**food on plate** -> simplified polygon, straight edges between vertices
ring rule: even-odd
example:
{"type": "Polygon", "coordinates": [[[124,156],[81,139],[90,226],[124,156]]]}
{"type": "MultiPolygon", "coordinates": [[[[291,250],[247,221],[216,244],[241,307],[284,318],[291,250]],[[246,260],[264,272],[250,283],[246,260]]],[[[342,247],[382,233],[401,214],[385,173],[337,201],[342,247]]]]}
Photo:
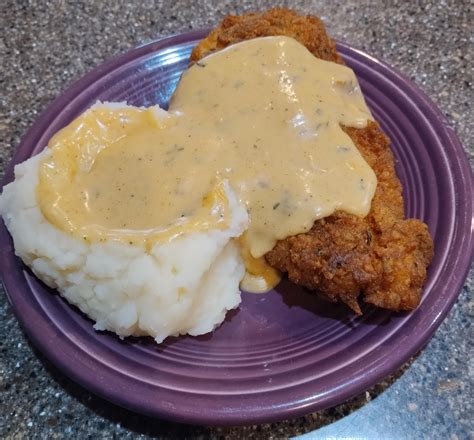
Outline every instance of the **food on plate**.
{"type": "MultiPolygon", "coordinates": [[[[377,186],[369,214],[364,217],[358,216],[339,210],[332,215],[316,221],[309,231],[280,240],[265,257],[272,266],[288,274],[290,280],[315,291],[330,300],[344,302],[357,313],[361,313],[358,299],[361,294],[364,302],[392,310],[412,310],[419,304],[423,285],[426,279],[426,270],[433,256],[433,243],[426,224],[416,219],[405,219],[401,184],[396,174],[390,142],[375,121],[369,121],[366,127],[343,127],[377,176],[377,186]]],[[[336,51],[336,46],[327,35],[321,20],[312,16],[301,16],[290,10],[277,8],[266,12],[226,17],[216,29],[194,49],[191,58],[195,62],[213,52],[248,39],[279,35],[287,35],[304,44],[315,57],[338,63],[344,63],[336,51]]]]}
{"type": "Polygon", "coordinates": [[[403,220],[403,200],[388,142],[367,107],[353,71],[344,65],[318,18],[302,17],[288,10],[278,9],[259,14],[229,17],[193,50],[191,66],[184,72],[170,102],[169,110],[129,106],[124,103],[97,103],[53,136],[44,152],[15,167],[15,181],[5,187],[0,198],[0,212],[14,240],[15,251],[43,282],[57,290],[96,322],[95,329],[115,331],[119,336],[150,335],[159,343],[171,335],[208,333],[223,321],[226,312],[240,304],[240,289],[265,293],[279,282],[282,270],[296,283],[314,289],[334,301],[340,300],[360,314],[357,298],[362,291],[364,301],[393,310],[406,310],[417,306],[433,248],[426,225],[417,220],[403,220]]]}

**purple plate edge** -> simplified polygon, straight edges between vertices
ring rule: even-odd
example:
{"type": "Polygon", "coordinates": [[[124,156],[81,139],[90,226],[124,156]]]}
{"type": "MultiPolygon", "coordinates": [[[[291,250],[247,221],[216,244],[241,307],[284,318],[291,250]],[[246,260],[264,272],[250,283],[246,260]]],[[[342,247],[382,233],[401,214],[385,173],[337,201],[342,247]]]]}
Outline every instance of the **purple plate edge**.
{"type": "MultiPolygon", "coordinates": [[[[113,391],[107,391],[67,366],[62,358],[36,335],[36,330],[31,322],[19,320],[25,331],[36,346],[65,374],[89,390],[111,401],[129,409],[153,416],[159,416],[171,420],[187,423],[217,425],[233,425],[275,421],[306,414],[316,409],[320,410],[332,406],[361,392],[361,387],[366,389],[392,372],[422,348],[429,340],[454,305],[469,271],[469,264],[466,264],[465,271],[457,274],[453,290],[444,308],[424,331],[415,338],[415,343],[402,353],[397,356],[397,360],[380,365],[377,369],[366,374],[362,380],[352,383],[336,396],[330,395],[314,403],[276,411],[276,416],[251,415],[244,420],[236,413],[227,413],[217,420],[203,415],[184,418],[172,411],[159,410],[159,414],[151,410],[138,400],[134,403],[113,391]]],[[[13,169],[15,164],[26,159],[24,151],[29,149],[29,139],[46,124],[50,122],[58,109],[62,109],[71,97],[87,83],[92,82],[106,72],[113,69],[129,58],[129,51],[102,64],[71,85],[66,91],[51,103],[26,133],[5,171],[1,186],[3,186],[13,179],[13,169]]],[[[412,81],[392,67],[361,51],[343,43],[338,43],[339,49],[351,51],[381,67],[387,69],[406,84],[417,97],[421,99],[429,112],[434,115],[443,127],[443,131],[456,151],[456,159],[460,174],[456,179],[464,184],[466,194],[472,207],[472,172],[460,141],[438,108],[412,81]]],[[[167,46],[169,41],[176,45],[201,38],[210,30],[205,29],[161,38],[142,45],[130,50],[147,52],[152,45],[157,50],[167,46]]],[[[471,227],[471,234],[462,235],[463,246],[467,246],[467,251],[456,260],[464,262],[472,259],[474,234],[471,227]]],[[[17,317],[22,305],[12,301],[4,281],[5,289],[14,313],[17,317]]],[[[469,221],[467,209],[466,216],[463,223],[467,225],[469,221]]],[[[1,278],[5,279],[5,267],[3,266],[1,278]]],[[[7,255],[7,250],[2,249],[2,254],[7,255]]],[[[2,223],[3,234],[6,228],[2,223]]]]}

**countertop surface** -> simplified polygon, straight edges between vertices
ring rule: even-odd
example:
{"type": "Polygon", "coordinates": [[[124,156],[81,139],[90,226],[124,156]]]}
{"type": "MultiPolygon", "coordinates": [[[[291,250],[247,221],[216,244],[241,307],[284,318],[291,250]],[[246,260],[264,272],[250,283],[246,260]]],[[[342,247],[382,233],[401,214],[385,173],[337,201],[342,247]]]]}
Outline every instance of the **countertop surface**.
{"type": "MultiPolygon", "coordinates": [[[[474,151],[473,134],[473,17],[471,1],[402,2],[334,1],[173,1],[104,1],[88,2],[5,0],[0,4],[0,57],[2,64],[0,75],[0,176],[25,131],[48,104],[74,81],[108,58],[157,37],[217,24],[224,15],[282,5],[322,17],[331,36],[347,42],[385,61],[406,74],[436,102],[457,132],[471,159],[474,151]]],[[[269,424],[244,427],[205,427],[181,425],[141,416],[115,406],[89,393],[71,381],[42,356],[28,341],[11,311],[4,292],[0,292],[0,438],[177,438],[285,438],[304,434],[309,438],[339,439],[422,438],[464,439],[473,438],[472,405],[473,390],[472,351],[472,271],[452,311],[427,346],[396,373],[359,396],[336,407],[300,418],[269,424]]]]}

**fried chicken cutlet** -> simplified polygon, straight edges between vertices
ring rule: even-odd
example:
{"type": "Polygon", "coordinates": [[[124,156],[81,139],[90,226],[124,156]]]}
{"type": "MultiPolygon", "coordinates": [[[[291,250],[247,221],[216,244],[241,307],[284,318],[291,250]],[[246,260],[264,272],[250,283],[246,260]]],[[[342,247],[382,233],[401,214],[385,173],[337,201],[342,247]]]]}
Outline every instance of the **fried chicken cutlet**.
{"type": "MultiPolygon", "coordinates": [[[[401,185],[396,173],[389,140],[376,122],[369,122],[365,128],[343,127],[377,176],[378,183],[369,214],[363,219],[339,210],[329,217],[316,221],[309,232],[290,237],[279,241],[265,257],[270,265],[286,273],[291,281],[314,291],[331,301],[345,303],[357,314],[361,313],[359,300],[387,309],[398,311],[414,309],[419,303],[427,269],[433,255],[433,243],[426,224],[416,219],[405,220],[401,185]]],[[[305,46],[314,56],[324,60],[345,64],[336,50],[336,44],[327,36],[322,20],[313,16],[302,16],[288,9],[279,8],[260,13],[251,13],[240,16],[226,16],[220,25],[195,47],[190,60],[194,62],[211,53],[241,41],[259,37],[283,35],[294,38],[305,46]]]]}

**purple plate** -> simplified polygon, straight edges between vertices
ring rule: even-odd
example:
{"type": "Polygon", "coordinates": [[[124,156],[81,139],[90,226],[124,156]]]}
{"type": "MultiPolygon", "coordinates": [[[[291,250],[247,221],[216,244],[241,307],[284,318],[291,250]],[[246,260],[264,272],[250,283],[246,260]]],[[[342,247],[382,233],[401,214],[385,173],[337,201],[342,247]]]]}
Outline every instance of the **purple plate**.
{"type": "MultiPolygon", "coordinates": [[[[442,115],[428,98],[408,80],[388,66],[342,43],[337,46],[349,66],[355,70],[370,108],[392,141],[399,176],[404,186],[407,215],[426,221],[434,238],[436,251],[420,307],[410,314],[395,314],[367,307],[362,317],[355,317],[343,307],[325,304],[287,281],[283,281],[274,291],[264,295],[243,294],[243,302],[212,335],[170,339],[158,346],[149,338],[132,338],[122,341],[111,334],[94,332],[90,321],[37,280],[15,256],[11,238],[0,221],[0,265],[3,279],[13,310],[31,339],[61,370],[88,389],[113,402],[141,413],[188,423],[209,424],[246,424],[279,420],[305,414],[337,404],[361,392],[394,371],[425,345],[453,305],[461,288],[471,261],[472,175],[462,146],[442,115]]],[[[124,101],[136,105],[166,104],[188,60],[191,49],[208,31],[202,30],[159,40],[137,48],[97,68],[76,83],[44,112],[24,138],[6,172],[4,185],[12,180],[14,164],[21,162],[43,149],[52,135],[97,100],[124,101]]]]}

